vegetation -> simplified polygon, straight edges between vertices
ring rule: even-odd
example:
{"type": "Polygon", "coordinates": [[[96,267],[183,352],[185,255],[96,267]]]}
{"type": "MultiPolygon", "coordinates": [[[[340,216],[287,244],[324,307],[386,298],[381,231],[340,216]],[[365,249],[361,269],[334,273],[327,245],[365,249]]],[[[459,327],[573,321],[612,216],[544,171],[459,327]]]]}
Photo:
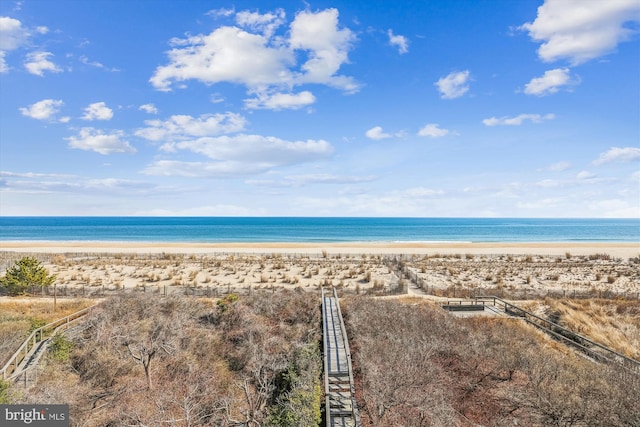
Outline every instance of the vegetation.
{"type": "Polygon", "coordinates": [[[125,295],[109,299],[90,314],[83,333],[76,341],[73,349],[62,339],[52,347],[47,368],[40,376],[37,385],[25,392],[24,399],[31,401],[64,401],[70,404],[72,425],[128,425],[317,426],[320,413],[322,364],[318,349],[321,325],[317,297],[304,292],[286,291],[273,294],[269,291],[246,298],[229,297],[222,303],[183,297],[160,298],[147,295],[125,295]]]}
{"type": "Polygon", "coordinates": [[[9,404],[10,402],[9,396],[10,384],[4,380],[0,379],[0,404],[9,404]]]}
{"type": "Polygon", "coordinates": [[[51,339],[51,343],[49,347],[49,355],[55,360],[60,362],[64,362],[69,360],[71,353],[76,345],[72,341],[68,340],[63,334],[57,332],[51,339]]]}
{"type": "Polygon", "coordinates": [[[268,421],[268,425],[287,427],[310,426],[318,426],[321,420],[321,401],[323,394],[319,379],[322,372],[322,365],[318,347],[313,345],[300,348],[286,371],[282,373],[276,393],[275,401],[268,421]]]}
{"type": "Polygon", "coordinates": [[[388,300],[372,300],[359,297],[348,301],[344,310],[356,372],[356,388],[363,426],[452,426],[497,426],[516,425],[539,426],[623,426],[640,425],[640,381],[637,376],[621,373],[612,368],[585,360],[540,333],[530,326],[507,319],[473,318],[454,318],[425,303],[406,303],[388,300]]]}
{"type": "Polygon", "coordinates": [[[42,287],[49,287],[55,280],[55,275],[49,275],[47,271],[37,259],[32,257],[24,257],[14,263],[12,267],[8,269],[4,277],[0,278],[0,287],[5,289],[9,296],[13,296],[22,295],[26,293],[29,287],[35,286],[42,287]]]}
{"type": "MultiPolygon", "coordinates": [[[[279,426],[319,426],[323,396],[319,299],[315,290],[321,286],[336,286],[342,294],[384,295],[409,289],[409,281],[425,281],[428,293],[461,295],[490,293],[540,299],[522,303],[527,309],[637,359],[640,346],[639,301],[611,298],[624,292],[638,296],[639,271],[633,263],[600,255],[587,257],[568,253],[556,258],[537,256],[436,255],[407,257],[395,266],[380,257],[336,256],[327,253],[317,257],[272,255],[176,255],[90,254],[85,257],[49,259],[47,265],[58,277],[58,283],[83,294],[115,287],[121,290],[89,315],[84,332],[72,339],[56,336],[36,385],[15,395],[7,384],[0,383],[0,401],[63,402],[71,404],[72,425],[279,426]],[[580,294],[611,299],[556,299],[577,289],[580,294]],[[186,294],[218,297],[198,299],[186,294]],[[405,276],[396,267],[406,267],[405,276]]],[[[484,318],[453,318],[421,299],[390,299],[358,296],[342,299],[354,362],[357,398],[364,426],[640,426],[640,379],[592,362],[529,326],[513,320],[484,318]]],[[[7,298],[0,302],[0,359],[10,356],[33,328],[82,308],[62,302],[54,313],[50,301],[37,306],[29,299],[7,298]]]]}
{"type": "Polygon", "coordinates": [[[580,300],[562,299],[558,300],[547,298],[545,300],[533,302],[528,304],[530,310],[534,310],[546,318],[567,328],[615,350],[629,357],[640,360],[640,301],[619,299],[615,300],[590,299],[580,300]]]}
{"type": "Polygon", "coordinates": [[[12,298],[0,301],[0,366],[4,365],[9,358],[29,335],[35,329],[60,318],[80,310],[93,304],[92,301],[80,299],[76,300],[66,300],[58,302],[55,312],[52,301],[47,301],[28,299],[16,299],[12,298]]]}

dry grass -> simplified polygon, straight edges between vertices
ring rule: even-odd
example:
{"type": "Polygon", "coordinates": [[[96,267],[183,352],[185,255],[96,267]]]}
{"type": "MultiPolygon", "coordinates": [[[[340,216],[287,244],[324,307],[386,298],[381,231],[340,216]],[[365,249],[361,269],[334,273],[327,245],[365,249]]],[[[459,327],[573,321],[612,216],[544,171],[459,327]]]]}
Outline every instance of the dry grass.
{"type": "Polygon", "coordinates": [[[95,303],[95,301],[79,299],[67,300],[59,300],[55,312],[52,299],[42,300],[27,298],[0,298],[0,366],[3,366],[6,361],[27,337],[32,330],[41,325],[48,323],[89,306],[95,303]]]}
{"type": "Polygon", "coordinates": [[[313,289],[322,286],[334,286],[355,292],[356,287],[365,292],[372,290],[377,283],[380,289],[388,288],[393,278],[384,258],[380,256],[343,256],[339,254],[307,255],[295,254],[230,254],[222,253],[189,255],[179,254],[86,254],[43,256],[38,257],[50,273],[56,275],[59,292],[67,293],[67,289],[77,293],[81,290],[83,295],[91,295],[104,290],[111,291],[122,289],[140,289],[144,287],[159,289],[169,288],[173,293],[184,287],[220,289],[260,289],[276,287],[292,289],[300,287],[313,289]]]}
{"type": "Polygon", "coordinates": [[[511,296],[520,295],[526,299],[534,295],[543,297],[548,294],[570,297],[577,295],[587,295],[597,298],[612,294],[626,295],[630,298],[640,299],[640,271],[634,259],[623,260],[600,254],[588,256],[568,256],[558,257],[535,255],[485,255],[469,256],[436,254],[431,256],[415,257],[405,262],[413,277],[417,277],[432,293],[453,288],[479,293],[488,291],[511,296]]]}
{"type": "Polygon", "coordinates": [[[583,300],[555,300],[546,298],[543,302],[531,304],[533,309],[565,327],[613,349],[629,357],[640,360],[640,301],[618,300],[601,300],[597,299],[583,300]]]}
{"type": "Polygon", "coordinates": [[[55,311],[53,305],[53,300],[49,298],[45,300],[40,300],[36,298],[0,298],[0,323],[8,318],[21,317],[37,317],[47,322],[47,323],[75,312],[94,304],[96,302],[86,299],[58,300],[55,311]]]}

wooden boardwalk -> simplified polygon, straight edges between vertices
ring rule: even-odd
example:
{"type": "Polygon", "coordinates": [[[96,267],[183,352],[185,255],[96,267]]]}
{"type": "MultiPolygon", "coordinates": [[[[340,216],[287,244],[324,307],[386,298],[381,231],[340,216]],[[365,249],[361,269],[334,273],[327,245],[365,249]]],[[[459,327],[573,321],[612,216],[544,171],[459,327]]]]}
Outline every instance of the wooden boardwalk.
{"type": "Polygon", "coordinates": [[[355,393],[349,345],[336,291],[334,289],[333,296],[326,296],[323,289],[322,296],[323,329],[324,369],[325,391],[325,410],[326,426],[331,427],[335,426],[350,427],[360,426],[360,422],[355,397],[355,393]]]}
{"type": "Polygon", "coordinates": [[[0,370],[0,379],[7,380],[15,382],[22,379],[27,383],[28,373],[38,366],[41,357],[48,347],[50,339],[57,333],[61,333],[77,325],[90,310],[93,306],[81,310],[34,330],[2,368],[0,370]]]}
{"type": "Polygon", "coordinates": [[[636,375],[640,375],[640,361],[633,359],[567,328],[537,315],[503,299],[495,296],[477,296],[472,299],[448,301],[441,306],[451,313],[465,312],[470,313],[486,313],[490,311],[490,315],[498,315],[512,318],[521,319],[550,335],[559,341],[580,351],[586,355],[592,360],[613,365],[636,375]]]}

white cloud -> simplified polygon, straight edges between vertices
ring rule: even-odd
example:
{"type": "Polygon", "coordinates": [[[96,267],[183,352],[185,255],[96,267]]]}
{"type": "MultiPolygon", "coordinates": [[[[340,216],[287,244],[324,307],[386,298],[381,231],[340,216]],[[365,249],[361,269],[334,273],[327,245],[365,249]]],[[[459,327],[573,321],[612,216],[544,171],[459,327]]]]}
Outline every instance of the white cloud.
{"type": "Polygon", "coordinates": [[[200,178],[221,177],[237,175],[244,175],[260,173],[268,170],[269,165],[248,165],[241,162],[228,161],[212,162],[192,162],[169,160],[161,160],[153,162],[141,172],[146,175],[163,176],[177,176],[193,178],[200,178]]]}
{"type": "Polygon", "coordinates": [[[533,123],[541,123],[546,120],[551,120],[555,118],[555,114],[547,114],[543,116],[539,114],[521,114],[515,117],[510,117],[504,116],[500,118],[494,117],[489,118],[482,121],[486,126],[509,125],[514,126],[518,126],[522,125],[525,121],[529,121],[533,123]]]}
{"type": "Polygon", "coordinates": [[[251,175],[267,172],[273,168],[317,161],[328,158],[333,152],[333,147],[327,142],[322,140],[288,141],[273,137],[241,134],[233,136],[206,137],[171,144],[171,151],[184,150],[203,155],[211,160],[203,161],[195,161],[160,160],[153,163],[144,169],[143,173],[150,175],[196,177],[221,177],[235,175],[251,175]]]}
{"type": "Polygon", "coordinates": [[[545,179],[535,183],[536,186],[544,188],[551,188],[558,187],[562,185],[562,182],[557,180],[549,179],[545,179]]]}
{"type": "Polygon", "coordinates": [[[309,196],[297,198],[297,205],[304,207],[307,211],[328,214],[339,212],[349,215],[384,216],[423,216],[425,211],[433,212],[442,196],[446,194],[443,190],[433,189],[422,187],[415,187],[400,190],[390,191],[374,194],[369,193],[351,194],[325,198],[309,196]]]}
{"type": "Polygon", "coordinates": [[[19,20],[10,17],[0,16],[0,73],[5,73],[9,71],[9,67],[6,62],[6,55],[8,51],[14,50],[25,44],[26,41],[29,36],[28,31],[24,28],[19,20]]]}
{"type": "Polygon", "coordinates": [[[364,134],[369,138],[375,140],[380,140],[390,138],[401,138],[406,136],[406,131],[400,131],[392,133],[388,133],[383,131],[382,127],[378,126],[370,129],[364,134]]]}
{"type": "Polygon", "coordinates": [[[35,119],[40,120],[53,120],[58,112],[59,113],[60,109],[64,104],[62,100],[44,99],[26,107],[18,108],[22,115],[35,119]]]}
{"type": "Polygon", "coordinates": [[[227,8],[218,8],[220,9],[215,9],[208,11],[205,15],[216,17],[227,17],[231,16],[235,13],[235,9],[233,8],[225,9],[227,8]]]}
{"type": "Polygon", "coordinates": [[[139,107],[139,111],[143,111],[149,114],[158,114],[158,110],[156,106],[154,104],[150,103],[146,104],[144,104],[139,107]]]}
{"type": "Polygon", "coordinates": [[[135,215],[142,216],[169,216],[174,217],[178,216],[201,217],[209,216],[210,217],[228,216],[243,217],[258,216],[267,215],[267,211],[263,208],[247,207],[239,206],[231,204],[218,204],[210,206],[204,206],[182,209],[154,209],[141,211],[135,215]]]}
{"type": "Polygon", "coordinates": [[[390,138],[394,135],[392,135],[384,132],[382,128],[383,127],[377,126],[366,131],[365,135],[369,138],[375,140],[380,140],[390,138]]]}
{"type": "Polygon", "coordinates": [[[62,72],[62,69],[48,59],[48,58],[53,56],[53,54],[49,52],[32,52],[27,55],[27,58],[24,64],[29,73],[40,76],[44,76],[44,71],[47,71],[57,73],[62,72]]]}
{"type": "Polygon", "coordinates": [[[576,179],[579,180],[589,180],[597,177],[596,176],[596,175],[591,172],[585,170],[580,172],[576,175],[576,179]]]}
{"type": "Polygon", "coordinates": [[[617,178],[606,177],[600,178],[595,174],[587,170],[583,170],[576,174],[574,178],[566,179],[562,180],[558,179],[546,179],[533,183],[534,187],[546,189],[561,189],[574,188],[578,186],[588,185],[592,186],[596,184],[600,184],[609,183],[617,181],[617,178]]]}
{"type": "Polygon", "coordinates": [[[68,193],[75,197],[78,194],[84,194],[86,198],[87,192],[94,196],[97,193],[107,194],[134,195],[147,194],[156,192],[157,188],[154,184],[133,180],[113,178],[89,179],[83,176],[64,174],[47,174],[30,172],[24,173],[0,172],[0,176],[6,176],[10,178],[8,182],[11,189],[18,192],[29,193],[37,192],[42,193],[68,193]]]}
{"type": "Polygon", "coordinates": [[[294,175],[287,178],[296,182],[299,184],[309,184],[311,183],[316,184],[320,183],[325,184],[350,184],[374,181],[376,176],[351,176],[327,174],[308,174],[306,175],[294,175]]]}
{"type": "Polygon", "coordinates": [[[258,180],[254,179],[245,181],[247,184],[264,187],[299,187],[311,184],[354,184],[373,181],[377,178],[371,175],[367,176],[351,176],[327,174],[307,174],[305,175],[292,175],[280,180],[258,180]]]}
{"type": "Polygon", "coordinates": [[[220,94],[218,93],[214,93],[210,95],[210,102],[215,104],[218,103],[224,102],[225,98],[220,94]]]}
{"type": "Polygon", "coordinates": [[[443,137],[449,134],[449,130],[445,129],[439,127],[439,124],[431,123],[426,125],[419,130],[418,135],[421,136],[435,138],[443,137]]]}
{"type": "Polygon", "coordinates": [[[469,89],[468,82],[470,78],[470,74],[469,70],[458,72],[453,72],[446,76],[439,79],[435,84],[440,92],[441,98],[446,99],[454,99],[463,96],[469,89]]]}
{"type": "Polygon", "coordinates": [[[197,118],[187,115],[175,115],[164,121],[160,120],[148,120],[144,122],[148,127],[136,130],[135,135],[152,141],[167,141],[180,140],[195,137],[211,136],[242,131],[246,125],[246,120],[243,116],[233,113],[220,113],[214,114],[201,115],[197,118]]]}
{"type": "Polygon", "coordinates": [[[398,195],[410,197],[421,198],[438,196],[446,194],[443,190],[436,190],[424,187],[415,187],[407,189],[397,193],[398,195]]]}
{"type": "Polygon", "coordinates": [[[555,69],[546,71],[543,76],[537,78],[533,78],[529,83],[525,85],[524,93],[530,95],[543,96],[553,94],[559,91],[560,87],[577,83],[576,81],[572,81],[570,77],[570,70],[566,67],[561,69],[555,69]]]}
{"type": "Polygon", "coordinates": [[[78,58],[80,62],[86,65],[89,65],[98,68],[104,68],[104,65],[101,63],[97,61],[91,61],[85,56],[83,55],[78,58]]]}
{"type": "Polygon", "coordinates": [[[618,0],[596,1],[572,0],[547,0],[538,9],[535,21],[523,24],[520,29],[527,31],[532,39],[543,43],[538,50],[538,55],[543,61],[552,62],[561,59],[567,59],[574,65],[580,64],[611,52],[616,48],[617,44],[628,39],[635,31],[633,25],[625,28],[625,23],[640,22],[640,3],[636,0],[618,0]]]}
{"type": "Polygon", "coordinates": [[[270,167],[301,163],[325,158],[332,154],[333,148],[329,143],[323,140],[289,141],[274,137],[255,135],[240,134],[232,136],[206,137],[175,143],[175,149],[187,150],[204,155],[215,160],[234,161],[257,164],[264,164],[270,167]]]}
{"type": "Polygon", "coordinates": [[[132,153],[137,151],[127,141],[123,139],[124,134],[121,130],[110,133],[104,133],[103,131],[92,128],[81,128],[77,136],[73,136],[65,139],[69,141],[69,147],[89,151],[94,151],[103,155],[115,153],[123,153],[127,152],[132,153]]]}
{"type": "Polygon", "coordinates": [[[183,39],[172,39],[173,49],[167,53],[170,61],[168,65],[158,67],[150,81],[157,90],[170,91],[172,83],[194,79],[209,85],[225,81],[243,84],[251,88],[257,88],[280,84],[290,84],[294,78],[288,66],[295,61],[291,51],[282,46],[270,46],[266,37],[262,35],[252,34],[235,27],[220,27],[208,35],[198,35],[183,39]]]}
{"type": "Polygon", "coordinates": [[[91,103],[89,106],[85,108],[85,114],[81,118],[88,121],[99,120],[110,120],[113,116],[113,111],[106,106],[105,102],[91,103]]]}
{"type": "Polygon", "coordinates": [[[289,44],[292,49],[307,51],[308,59],[300,68],[305,72],[296,79],[296,83],[319,83],[339,88],[350,93],[358,90],[358,85],[351,77],[335,75],[343,63],[347,62],[349,50],[356,38],[352,31],[347,28],[339,29],[338,16],[338,9],[327,9],[315,13],[307,11],[299,12],[290,26],[290,33],[289,44]]]}
{"type": "Polygon", "coordinates": [[[251,32],[236,27],[222,26],[207,35],[197,35],[182,39],[172,39],[172,50],[168,52],[169,64],[157,67],[150,81],[157,90],[170,91],[174,82],[196,80],[209,85],[221,82],[243,83],[250,94],[279,92],[284,88],[305,84],[323,84],[341,89],[346,92],[355,92],[359,85],[350,77],[335,74],[348,59],[348,54],[355,37],[348,28],[339,28],[337,9],[329,9],[318,12],[299,12],[291,24],[288,38],[271,34],[284,18],[284,12],[279,11],[263,15],[244,12],[237,14],[237,20],[242,24],[259,33],[251,32]],[[306,61],[297,68],[296,59],[306,57],[306,61]]]}
{"type": "MultiPolygon", "coordinates": [[[[24,28],[20,20],[5,16],[0,16],[0,73],[4,73],[8,72],[10,68],[6,62],[6,56],[9,51],[15,50],[26,45],[28,40],[31,35],[28,29],[24,28]]],[[[47,70],[58,72],[59,70],[53,64],[42,57],[34,56],[32,60],[29,60],[32,65],[28,66],[27,69],[34,74],[42,75],[42,71],[47,70]],[[53,66],[53,68],[46,68],[53,66]]],[[[32,30],[39,34],[45,34],[50,30],[44,26],[39,26],[32,30]]],[[[46,54],[46,52],[40,52],[40,54],[46,54]]]]}
{"type": "Polygon", "coordinates": [[[0,176],[7,177],[31,178],[70,178],[76,175],[62,174],[40,173],[30,172],[26,172],[22,173],[7,171],[0,171],[0,176]]]}
{"type": "Polygon", "coordinates": [[[546,209],[555,207],[564,200],[560,198],[545,198],[543,199],[533,200],[529,200],[525,202],[519,202],[516,204],[517,208],[522,209],[546,209]]]}
{"type": "Polygon", "coordinates": [[[287,141],[273,137],[257,135],[241,135],[231,137],[227,136],[201,138],[172,144],[172,150],[186,150],[206,156],[213,161],[199,162],[190,162],[171,160],[160,160],[153,163],[143,170],[144,174],[150,175],[196,177],[220,177],[236,175],[252,175],[266,172],[274,168],[325,159],[333,153],[333,148],[328,142],[320,140],[296,141],[287,141]]]}
{"type": "Polygon", "coordinates": [[[572,166],[573,165],[569,162],[563,161],[549,165],[546,169],[546,170],[554,172],[559,172],[567,170],[571,168],[572,166]]]}
{"type": "Polygon", "coordinates": [[[87,56],[81,55],[78,59],[81,63],[90,66],[102,69],[106,71],[115,72],[121,71],[117,68],[109,68],[107,67],[103,64],[97,61],[91,61],[87,56]]]}
{"type": "Polygon", "coordinates": [[[637,199],[631,201],[623,199],[605,199],[601,200],[597,200],[591,201],[588,205],[588,207],[591,211],[596,212],[598,217],[623,218],[636,218],[640,219],[640,205],[637,204],[637,199]]]}
{"type": "Polygon", "coordinates": [[[593,162],[594,165],[600,165],[612,162],[629,162],[637,160],[640,160],[640,148],[634,147],[627,147],[621,148],[617,147],[613,147],[605,153],[601,153],[598,159],[593,162]]]}
{"type": "Polygon", "coordinates": [[[9,51],[17,49],[25,43],[29,35],[28,31],[24,28],[19,20],[10,17],[0,16],[0,51],[9,51]]]}
{"type": "Polygon", "coordinates": [[[278,9],[274,12],[262,14],[255,12],[244,11],[236,13],[236,22],[241,26],[246,27],[256,32],[262,33],[267,37],[271,37],[277,28],[285,23],[285,13],[283,9],[278,9]]]}
{"type": "Polygon", "coordinates": [[[269,109],[273,110],[292,109],[298,109],[314,103],[316,99],[312,93],[308,91],[304,91],[294,94],[288,93],[260,94],[255,98],[245,100],[245,107],[249,109],[269,109]]]}
{"type": "Polygon", "coordinates": [[[397,46],[399,54],[404,54],[408,52],[408,39],[401,35],[394,35],[392,30],[390,28],[388,31],[389,42],[391,46],[397,46]]]}
{"type": "Polygon", "coordinates": [[[5,51],[0,51],[0,73],[5,73],[9,71],[9,67],[7,64],[5,59],[6,53],[5,51]]]}

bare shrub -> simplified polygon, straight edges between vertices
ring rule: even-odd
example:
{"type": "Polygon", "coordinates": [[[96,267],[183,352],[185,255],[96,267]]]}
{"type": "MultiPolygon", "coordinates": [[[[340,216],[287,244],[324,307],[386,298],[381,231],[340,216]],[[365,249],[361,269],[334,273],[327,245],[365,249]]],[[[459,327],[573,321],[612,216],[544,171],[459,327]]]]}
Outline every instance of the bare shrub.
{"type": "Polygon", "coordinates": [[[622,381],[618,372],[575,355],[528,325],[492,318],[454,318],[429,305],[387,300],[374,300],[354,296],[344,307],[356,373],[357,395],[363,426],[392,425],[414,426],[435,425],[444,426],[461,425],[594,426],[619,426],[636,425],[640,412],[637,402],[640,397],[639,381],[622,381]]]}
{"type": "Polygon", "coordinates": [[[302,404],[308,412],[294,411],[303,425],[312,425],[303,420],[317,419],[320,409],[320,359],[317,349],[320,322],[317,297],[301,292],[255,293],[247,299],[229,295],[219,304],[182,297],[157,298],[142,294],[129,294],[109,299],[90,315],[82,335],[77,339],[69,362],[51,360],[36,387],[25,391],[21,401],[50,401],[52,397],[70,404],[72,425],[168,425],[215,426],[266,425],[271,418],[288,414],[287,409],[302,404]],[[285,386],[282,381],[285,376],[290,380],[285,386]]]}

